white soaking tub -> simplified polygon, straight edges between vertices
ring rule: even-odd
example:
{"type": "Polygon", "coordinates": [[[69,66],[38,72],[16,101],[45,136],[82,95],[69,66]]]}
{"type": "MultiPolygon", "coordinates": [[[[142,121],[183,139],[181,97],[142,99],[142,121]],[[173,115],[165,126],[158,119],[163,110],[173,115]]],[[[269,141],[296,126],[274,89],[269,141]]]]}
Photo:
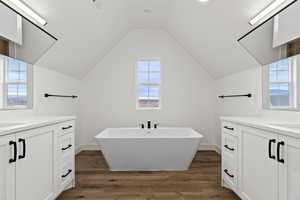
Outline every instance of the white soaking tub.
{"type": "Polygon", "coordinates": [[[200,140],[203,136],[197,132],[190,128],[163,128],[147,130],[148,129],[128,128],[108,128],[96,136],[97,141],[111,170],[114,171],[175,171],[188,170],[191,163],[199,147],[200,140]]]}

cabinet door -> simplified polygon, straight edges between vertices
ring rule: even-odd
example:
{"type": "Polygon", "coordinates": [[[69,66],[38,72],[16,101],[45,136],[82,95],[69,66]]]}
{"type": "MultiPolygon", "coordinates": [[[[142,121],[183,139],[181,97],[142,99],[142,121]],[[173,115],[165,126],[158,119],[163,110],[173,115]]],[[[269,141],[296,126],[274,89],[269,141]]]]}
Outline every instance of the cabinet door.
{"type": "Polygon", "coordinates": [[[240,177],[239,182],[242,199],[247,200],[278,200],[278,166],[277,161],[274,157],[276,153],[276,149],[277,135],[272,133],[263,131],[257,129],[244,127],[241,128],[240,147],[240,167],[240,177]]]}
{"type": "Polygon", "coordinates": [[[279,155],[279,163],[278,161],[279,169],[279,200],[299,200],[300,198],[300,192],[299,188],[300,182],[300,139],[297,139],[289,137],[281,137],[279,138],[280,146],[278,147],[279,155]]]}
{"type": "Polygon", "coordinates": [[[15,200],[15,168],[16,164],[15,161],[15,152],[16,148],[14,148],[14,145],[16,145],[15,141],[15,137],[14,135],[12,136],[0,136],[0,199],[3,200],[15,200]]]}
{"type": "Polygon", "coordinates": [[[45,127],[20,133],[16,135],[16,139],[18,143],[18,159],[16,169],[16,200],[48,200],[53,199],[55,194],[54,177],[54,147],[53,145],[55,138],[54,130],[50,127],[45,127]]]}

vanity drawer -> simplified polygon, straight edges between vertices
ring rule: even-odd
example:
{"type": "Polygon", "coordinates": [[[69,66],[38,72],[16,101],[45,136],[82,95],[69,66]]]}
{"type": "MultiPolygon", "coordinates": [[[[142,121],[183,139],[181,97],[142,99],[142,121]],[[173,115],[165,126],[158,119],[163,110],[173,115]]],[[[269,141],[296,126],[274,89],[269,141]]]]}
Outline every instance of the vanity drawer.
{"type": "Polygon", "coordinates": [[[222,173],[223,181],[227,182],[226,183],[231,189],[236,190],[237,186],[237,170],[236,168],[234,159],[231,158],[224,155],[223,154],[222,165],[222,173]]]}
{"type": "Polygon", "coordinates": [[[235,157],[237,155],[238,145],[237,146],[238,142],[238,141],[237,137],[236,137],[231,134],[223,133],[222,136],[222,152],[223,152],[232,156],[233,157],[235,157]]]}
{"type": "Polygon", "coordinates": [[[62,164],[61,169],[60,178],[61,182],[61,186],[62,190],[63,190],[71,184],[74,179],[75,175],[75,171],[74,162],[72,159],[70,159],[68,160],[62,164]]]}
{"type": "Polygon", "coordinates": [[[74,121],[69,121],[62,123],[58,124],[58,129],[60,134],[58,135],[62,136],[71,132],[74,132],[75,128],[75,121],[73,120],[74,121]]]}
{"type": "Polygon", "coordinates": [[[237,125],[234,124],[229,122],[223,122],[222,125],[222,132],[227,133],[234,135],[236,135],[237,129],[237,125]]]}
{"type": "Polygon", "coordinates": [[[65,157],[70,157],[70,158],[74,157],[75,153],[74,152],[74,135],[73,133],[69,133],[67,134],[62,136],[59,140],[59,150],[61,153],[62,159],[63,161],[65,157]]]}

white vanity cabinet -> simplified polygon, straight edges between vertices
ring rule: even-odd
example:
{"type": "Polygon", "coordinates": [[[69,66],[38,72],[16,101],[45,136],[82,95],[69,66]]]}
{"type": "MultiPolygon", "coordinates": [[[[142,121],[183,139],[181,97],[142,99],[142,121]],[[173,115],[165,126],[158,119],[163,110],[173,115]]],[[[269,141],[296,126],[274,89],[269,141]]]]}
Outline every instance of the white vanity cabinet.
{"type": "Polygon", "coordinates": [[[300,192],[299,188],[300,182],[300,138],[297,138],[280,134],[280,131],[275,131],[265,130],[254,126],[224,122],[222,124],[222,182],[223,186],[231,189],[244,200],[300,200],[300,192]],[[231,131],[236,139],[237,144],[231,142],[233,139],[228,139],[230,132],[225,130],[224,126],[235,129],[231,131]],[[232,149],[234,149],[234,156],[228,156],[228,146],[232,149]],[[224,173],[224,170],[228,170],[228,166],[231,166],[231,173],[224,173]]]}
{"type": "Polygon", "coordinates": [[[75,158],[74,145],[74,121],[69,121],[61,123],[52,124],[45,126],[31,129],[14,133],[0,137],[0,200],[53,200],[64,190],[75,186],[74,179],[74,162],[75,158]],[[62,170],[62,168],[66,162],[71,163],[68,168],[72,172],[68,173],[62,170]],[[65,132],[66,134],[73,139],[63,142],[62,138],[65,132]],[[65,147],[69,152],[68,156],[65,156],[65,147]],[[63,180],[67,178],[68,181],[62,186],[63,180]]]}
{"type": "Polygon", "coordinates": [[[240,134],[240,155],[239,168],[240,172],[239,187],[239,191],[242,199],[249,200],[265,200],[267,199],[278,200],[278,163],[275,154],[277,138],[277,135],[269,132],[262,131],[257,129],[242,127],[240,134]]]}
{"type": "Polygon", "coordinates": [[[26,199],[35,200],[50,200],[54,198],[55,192],[54,177],[55,155],[55,148],[54,144],[56,139],[54,129],[51,125],[46,127],[30,130],[16,134],[16,141],[18,144],[16,167],[16,200],[22,200],[26,199]]]}
{"type": "Polygon", "coordinates": [[[237,177],[238,177],[237,170],[238,160],[238,156],[237,152],[238,148],[237,143],[238,145],[237,130],[237,126],[231,123],[223,123],[222,130],[222,161],[222,183],[223,185],[231,188],[232,190],[237,191],[238,180],[237,177]]]}
{"type": "Polygon", "coordinates": [[[14,160],[16,159],[12,153],[13,149],[17,145],[15,141],[15,135],[10,135],[8,136],[0,136],[0,199],[3,200],[15,200],[15,169],[16,165],[14,160]]]}
{"type": "Polygon", "coordinates": [[[281,144],[281,146],[279,150],[279,155],[277,155],[281,161],[278,165],[279,173],[278,182],[279,180],[279,199],[282,200],[299,200],[300,198],[300,188],[299,190],[300,182],[300,139],[298,139],[290,137],[279,136],[278,140],[281,144]]]}

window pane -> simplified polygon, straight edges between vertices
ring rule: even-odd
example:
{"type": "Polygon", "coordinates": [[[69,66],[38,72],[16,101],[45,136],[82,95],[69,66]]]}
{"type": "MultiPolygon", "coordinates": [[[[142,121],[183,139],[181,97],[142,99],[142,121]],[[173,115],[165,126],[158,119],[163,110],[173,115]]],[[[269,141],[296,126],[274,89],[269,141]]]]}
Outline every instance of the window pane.
{"type": "Polygon", "coordinates": [[[26,72],[27,70],[27,64],[23,62],[19,61],[20,67],[20,71],[22,72],[26,72]]]}
{"type": "Polygon", "coordinates": [[[19,73],[18,72],[14,72],[8,71],[7,76],[7,81],[10,82],[18,82],[19,80],[19,73]]]}
{"type": "Polygon", "coordinates": [[[148,93],[148,88],[150,87],[146,86],[139,86],[138,93],[139,91],[139,97],[148,97],[149,96],[148,93]]]}
{"type": "Polygon", "coordinates": [[[271,84],[270,87],[270,102],[272,106],[276,107],[289,106],[290,102],[289,95],[289,85],[287,84],[271,84]]]}
{"type": "Polygon", "coordinates": [[[273,82],[288,82],[289,80],[289,71],[282,70],[276,71],[271,70],[270,73],[270,81],[273,82]]]}
{"type": "Polygon", "coordinates": [[[138,84],[140,84],[138,87],[138,106],[144,108],[155,108],[159,107],[159,90],[160,86],[155,84],[160,84],[160,62],[155,60],[150,60],[148,61],[139,61],[138,63],[137,78],[138,84]],[[145,85],[140,85],[143,84],[145,85]]]}
{"type": "Polygon", "coordinates": [[[271,95],[270,98],[270,102],[272,106],[276,107],[289,106],[289,96],[287,95],[271,95]]]}
{"type": "Polygon", "coordinates": [[[153,71],[159,72],[160,70],[160,61],[151,61],[150,64],[150,71],[154,72],[153,71]]]}
{"type": "Polygon", "coordinates": [[[285,95],[289,94],[289,85],[287,84],[271,84],[270,87],[270,92],[269,90],[270,95],[280,94],[283,95],[283,94],[285,95]]]}
{"type": "Polygon", "coordinates": [[[152,97],[157,97],[158,100],[159,94],[159,87],[157,86],[150,86],[149,89],[149,96],[152,97]]]}
{"type": "Polygon", "coordinates": [[[160,83],[160,73],[158,72],[150,72],[150,77],[148,78],[150,78],[149,82],[152,83],[160,83]]]}
{"type": "Polygon", "coordinates": [[[281,60],[271,64],[270,66],[270,70],[274,71],[279,70],[286,70],[286,72],[289,68],[289,60],[287,59],[283,59],[285,60],[281,60]]]}
{"type": "Polygon", "coordinates": [[[20,85],[8,85],[7,88],[7,105],[9,106],[26,105],[27,105],[27,87],[28,86],[19,84],[20,85]]]}
{"type": "Polygon", "coordinates": [[[148,63],[150,62],[146,61],[138,61],[138,71],[141,72],[148,72],[149,68],[148,70],[149,64],[148,63]]]}
{"type": "Polygon", "coordinates": [[[19,71],[19,65],[17,60],[13,59],[10,59],[9,57],[8,62],[8,68],[9,66],[8,70],[11,71],[19,71]]]}
{"type": "Polygon", "coordinates": [[[138,72],[138,83],[148,83],[149,82],[148,77],[148,73],[146,72],[138,72]]]}
{"type": "Polygon", "coordinates": [[[27,80],[27,72],[26,71],[24,72],[20,72],[19,75],[19,82],[26,82],[27,80]]]}
{"type": "Polygon", "coordinates": [[[23,82],[23,83],[27,81],[27,64],[23,62],[17,60],[11,59],[9,59],[7,67],[7,82],[12,82],[14,83],[19,82],[23,82]]]}

